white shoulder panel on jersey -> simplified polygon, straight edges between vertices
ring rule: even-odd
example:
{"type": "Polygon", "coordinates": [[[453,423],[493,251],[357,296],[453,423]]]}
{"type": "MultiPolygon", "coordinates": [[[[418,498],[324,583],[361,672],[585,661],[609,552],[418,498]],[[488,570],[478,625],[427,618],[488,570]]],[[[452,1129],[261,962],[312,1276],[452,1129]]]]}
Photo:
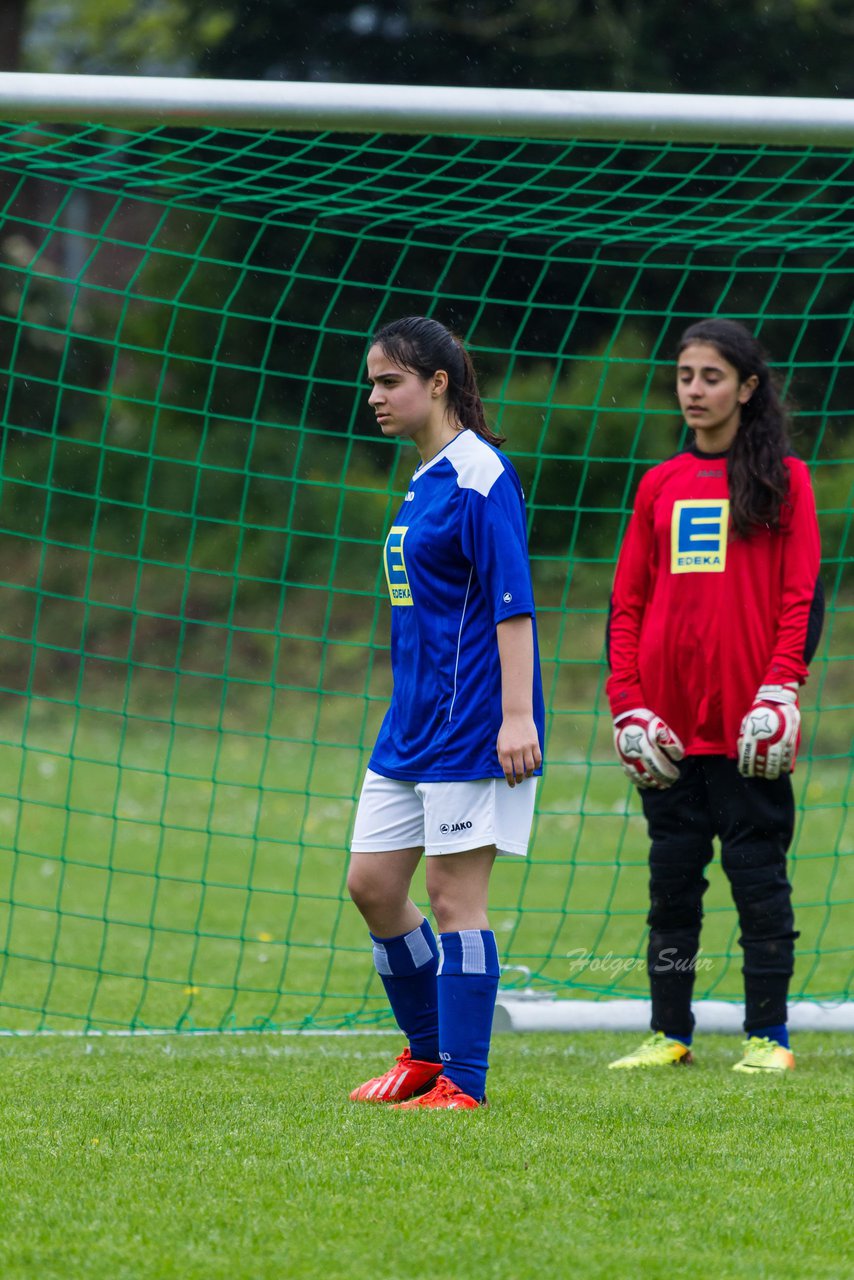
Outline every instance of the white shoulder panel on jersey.
{"type": "Polygon", "coordinates": [[[465,430],[453,439],[443,450],[417,469],[412,478],[414,483],[441,461],[448,461],[456,472],[458,488],[473,489],[486,497],[504,469],[501,460],[493,450],[472,430],[465,430]]]}
{"type": "Polygon", "coordinates": [[[502,474],[504,469],[500,459],[486,443],[474,432],[470,430],[460,434],[445,455],[457,473],[457,483],[460,488],[473,489],[486,498],[496,481],[502,474]]]}

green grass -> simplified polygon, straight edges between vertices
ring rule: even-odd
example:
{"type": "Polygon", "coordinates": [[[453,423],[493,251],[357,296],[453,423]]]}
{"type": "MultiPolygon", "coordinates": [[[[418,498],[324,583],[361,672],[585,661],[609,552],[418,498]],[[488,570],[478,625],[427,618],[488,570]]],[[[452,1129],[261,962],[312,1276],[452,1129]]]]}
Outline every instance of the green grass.
{"type": "Polygon", "coordinates": [[[844,1144],[854,1098],[854,1051],[848,1036],[797,1037],[798,1070],[784,1079],[744,1078],[728,1070],[740,1051],[735,1038],[702,1037],[695,1068],[614,1075],[603,1067],[635,1037],[587,1034],[575,1036],[498,1036],[493,1045],[488,1112],[404,1114],[347,1103],[352,1085],[384,1068],[397,1048],[394,1038],[171,1037],[154,1040],[19,1040],[0,1043],[0,1119],[4,1181],[0,1210],[4,1280],[107,1278],[111,1280],[261,1280],[265,1277],[404,1280],[417,1273],[438,1280],[479,1277],[524,1280],[566,1275],[585,1280],[697,1278],[843,1280],[854,1275],[850,1251],[852,1188],[844,1144]]]}
{"type": "MultiPolygon", "coordinates": [[[[139,692],[127,717],[105,710],[63,708],[41,699],[7,705],[0,734],[0,1025],[13,1028],[219,1027],[382,1024],[389,1012],[365,944],[365,931],[344,890],[346,840],[378,708],[352,696],[286,694],[226,713],[212,696],[177,706],[175,722],[156,720],[139,692]]],[[[555,720],[548,772],[541,786],[532,857],[498,864],[491,889],[491,915],[510,986],[536,985],[574,996],[643,996],[648,844],[638,801],[612,758],[608,717],[579,712],[555,720]]],[[[850,768],[836,758],[804,759],[796,776],[801,811],[791,862],[800,939],[793,994],[828,1000],[851,992],[854,892],[854,814],[849,806],[850,768]]],[[[738,1000],[741,990],[738,927],[725,878],[712,867],[697,994],[738,1000]]],[[[424,906],[423,873],[415,889],[424,906]]]]}

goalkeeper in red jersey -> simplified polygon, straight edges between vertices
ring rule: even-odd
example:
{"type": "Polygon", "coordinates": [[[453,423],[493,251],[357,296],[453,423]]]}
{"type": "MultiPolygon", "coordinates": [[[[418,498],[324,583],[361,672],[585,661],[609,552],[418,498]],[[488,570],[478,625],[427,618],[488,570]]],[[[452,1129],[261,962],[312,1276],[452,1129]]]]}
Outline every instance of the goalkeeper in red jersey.
{"type": "Polygon", "coordinates": [[[616,1069],[692,1062],[692,994],[713,836],[720,839],[722,862],[739,916],[745,992],[745,1053],[735,1070],[778,1072],[794,1067],[787,1031],[787,998],[797,936],[785,863],[795,824],[791,776],[800,735],[798,696],[821,632],[824,600],[818,576],[820,549],[814,499],[806,466],[791,454],[787,439],[787,415],[758,342],[741,324],[714,318],[689,327],[680,340],[677,368],[678,403],[694,439],[686,451],[645,473],[617,564],[608,626],[609,700],[614,720],[616,749],[624,770],[639,789],[651,841],[648,967],[652,1000],[651,1036],[638,1050],[610,1064],[616,1069]]]}

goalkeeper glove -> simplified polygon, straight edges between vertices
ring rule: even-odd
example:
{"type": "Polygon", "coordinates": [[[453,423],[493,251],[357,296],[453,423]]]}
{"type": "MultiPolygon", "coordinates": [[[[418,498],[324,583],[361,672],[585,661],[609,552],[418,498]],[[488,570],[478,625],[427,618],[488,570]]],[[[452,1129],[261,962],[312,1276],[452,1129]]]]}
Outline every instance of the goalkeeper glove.
{"type": "Polygon", "coordinates": [[[800,714],[797,702],[797,684],[791,683],[782,685],[764,685],[759,688],[752,706],[742,720],[737,743],[737,760],[739,772],[746,777],[761,777],[772,780],[793,770],[800,733],[800,714]]]}
{"type": "Polygon", "coordinates": [[[676,763],[684,757],[684,749],[680,740],[664,721],[647,708],[639,708],[619,715],[614,722],[614,740],[617,754],[624,771],[630,780],[641,789],[666,789],[679,777],[676,763]]]}

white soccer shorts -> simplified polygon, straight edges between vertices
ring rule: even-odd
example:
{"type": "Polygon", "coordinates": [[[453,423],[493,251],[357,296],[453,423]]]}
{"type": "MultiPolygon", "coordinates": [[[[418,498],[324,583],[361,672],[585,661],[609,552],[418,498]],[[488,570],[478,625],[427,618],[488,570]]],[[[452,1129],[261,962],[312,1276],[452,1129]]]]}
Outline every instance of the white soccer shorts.
{"type": "Polygon", "coordinates": [[[471,781],[414,783],[385,777],[368,769],[362,788],[351,846],[352,853],[375,853],[422,847],[427,856],[451,854],[495,845],[499,855],[526,856],[533,818],[537,778],[524,779],[511,789],[503,778],[471,781]]]}

